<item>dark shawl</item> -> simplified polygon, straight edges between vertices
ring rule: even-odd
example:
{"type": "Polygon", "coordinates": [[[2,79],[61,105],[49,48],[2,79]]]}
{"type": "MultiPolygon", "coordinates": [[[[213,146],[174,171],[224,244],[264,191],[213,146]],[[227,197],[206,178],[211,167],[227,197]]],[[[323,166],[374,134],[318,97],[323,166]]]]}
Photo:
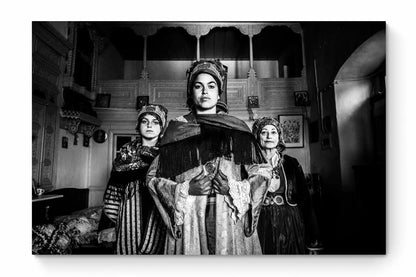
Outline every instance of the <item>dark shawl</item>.
{"type": "Polygon", "coordinates": [[[219,114],[197,115],[191,113],[185,116],[187,122],[175,121],[170,121],[168,126],[160,143],[159,176],[167,178],[172,178],[192,168],[205,163],[217,157],[223,157],[227,159],[233,159],[236,164],[245,165],[263,163],[268,163],[263,155],[259,146],[249,128],[243,121],[227,114],[219,114]]]}

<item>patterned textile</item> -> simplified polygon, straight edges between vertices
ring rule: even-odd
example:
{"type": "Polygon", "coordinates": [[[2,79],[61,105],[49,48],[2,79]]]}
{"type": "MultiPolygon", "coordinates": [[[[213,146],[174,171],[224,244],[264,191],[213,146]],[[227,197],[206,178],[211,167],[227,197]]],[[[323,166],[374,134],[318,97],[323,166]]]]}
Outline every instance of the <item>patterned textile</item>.
{"type": "Polygon", "coordinates": [[[57,227],[51,224],[47,224],[43,225],[39,225],[32,228],[32,254],[71,254],[72,241],[68,233],[67,227],[63,224],[58,225],[57,227]]]}
{"type": "Polygon", "coordinates": [[[104,196],[104,212],[106,216],[116,224],[115,230],[116,240],[116,250],[117,254],[157,254],[162,252],[165,236],[165,230],[161,220],[160,215],[156,212],[153,201],[147,189],[144,185],[145,178],[148,167],[158,152],[158,148],[142,146],[140,140],[137,139],[121,147],[120,153],[116,158],[113,165],[113,170],[106,190],[104,196]]]}
{"type": "Polygon", "coordinates": [[[312,241],[318,237],[319,231],[317,228],[316,217],[312,206],[310,197],[302,169],[297,160],[287,155],[278,159],[279,156],[277,152],[270,160],[271,165],[280,172],[276,176],[280,176],[278,184],[274,192],[270,192],[270,187],[260,215],[258,226],[258,232],[263,252],[263,254],[305,254],[307,242],[312,241]],[[279,196],[281,203],[277,204],[268,202],[267,199],[273,199],[279,196]]]}
{"type": "MultiPolygon", "coordinates": [[[[261,249],[256,230],[257,222],[262,202],[265,196],[271,175],[271,166],[266,163],[252,163],[245,165],[235,163],[233,154],[227,157],[214,156],[207,163],[217,166],[212,172],[222,171],[227,177],[229,181],[230,191],[229,195],[216,194],[214,208],[210,205],[207,214],[208,196],[204,195],[200,196],[188,195],[189,181],[200,173],[204,168],[204,164],[197,165],[177,175],[172,179],[162,177],[157,174],[160,164],[158,158],[162,159],[162,155],[156,158],[149,169],[146,182],[157,207],[168,229],[169,234],[164,254],[206,255],[210,254],[223,255],[248,255],[261,254],[261,249]],[[212,227],[212,221],[215,221],[215,231],[212,227]]],[[[264,159],[262,155],[255,151],[251,153],[258,155],[260,159],[264,159]]],[[[174,157],[183,160],[181,156],[174,157]]],[[[215,152],[215,148],[210,149],[215,152]]]]}
{"type": "Polygon", "coordinates": [[[67,216],[61,216],[56,218],[53,224],[46,224],[34,226],[32,230],[32,254],[71,254],[72,250],[86,244],[94,244],[97,240],[97,232],[99,220],[101,215],[102,207],[94,207],[80,211],[67,216]]]}

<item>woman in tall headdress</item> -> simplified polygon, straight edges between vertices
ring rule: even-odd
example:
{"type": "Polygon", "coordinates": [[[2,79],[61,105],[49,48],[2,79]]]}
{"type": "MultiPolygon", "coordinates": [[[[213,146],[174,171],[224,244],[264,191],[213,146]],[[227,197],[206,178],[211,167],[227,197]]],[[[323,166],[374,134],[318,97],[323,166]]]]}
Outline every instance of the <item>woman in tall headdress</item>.
{"type": "Polygon", "coordinates": [[[159,152],[158,143],[167,120],[167,109],[161,105],[145,105],[138,112],[138,122],[136,127],[139,137],[133,141],[128,143],[121,147],[120,152],[114,160],[112,172],[104,196],[104,212],[107,217],[115,223],[116,243],[116,248],[115,250],[117,254],[161,254],[165,243],[166,233],[166,229],[157,210],[146,186],[145,187],[146,174],[150,165],[159,152]]]}
{"type": "Polygon", "coordinates": [[[222,93],[225,93],[227,68],[217,60],[202,60],[194,63],[188,71],[187,104],[191,112],[170,122],[161,143],[160,155],[155,160],[149,170],[147,185],[164,220],[169,233],[165,254],[174,254],[198,255],[202,254],[239,255],[262,254],[256,230],[256,226],[260,210],[271,176],[271,168],[265,159],[248,126],[242,121],[227,114],[217,114],[217,103],[222,93]]]}
{"type": "Polygon", "coordinates": [[[273,167],[271,183],[264,201],[258,224],[258,233],[264,254],[303,254],[307,253],[307,245],[313,242],[318,239],[318,228],[316,218],[311,201],[304,174],[301,166],[295,158],[283,154],[285,147],[282,128],[279,122],[273,118],[269,117],[262,117],[254,122],[252,131],[262,148],[270,165],[273,167]]]}

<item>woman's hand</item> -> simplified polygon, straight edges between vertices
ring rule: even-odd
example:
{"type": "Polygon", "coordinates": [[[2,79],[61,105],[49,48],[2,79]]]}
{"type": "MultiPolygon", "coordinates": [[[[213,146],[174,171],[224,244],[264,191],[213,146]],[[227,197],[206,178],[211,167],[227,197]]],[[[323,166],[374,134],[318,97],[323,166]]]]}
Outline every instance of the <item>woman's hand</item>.
{"type": "Polygon", "coordinates": [[[211,179],[207,174],[206,176],[204,170],[202,170],[201,173],[196,176],[190,180],[188,194],[191,195],[209,195],[211,191],[211,179]]]}
{"type": "Polygon", "coordinates": [[[219,169],[213,180],[212,181],[213,187],[215,192],[219,194],[226,195],[230,194],[229,193],[228,177],[219,169]]]}

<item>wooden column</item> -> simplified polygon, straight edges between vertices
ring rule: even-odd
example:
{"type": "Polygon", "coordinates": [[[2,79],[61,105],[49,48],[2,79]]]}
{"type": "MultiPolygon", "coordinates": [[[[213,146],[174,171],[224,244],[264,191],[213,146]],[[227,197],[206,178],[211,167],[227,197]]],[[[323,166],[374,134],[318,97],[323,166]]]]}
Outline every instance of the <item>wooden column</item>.
{"type": "Polygon", "coordinates": [[[248,36],[249,38],[249,48],[250,54],[249,52],[250,58],[249,64],[250,68],[248,74],[248,78],[254,79],[256,77],[256,73],[254,69],[254,63],[253,48],[253,44],[252,40],[254,35],[259,34],[261,31],[266,25],[262,24],[257,24],[253,25],[249,24],[247,25],[243,24],[245,25],[240,25],[236,26],[240,31],[243,34],[248,36]]]}
{"type": "Polygon", "coordinates": [[[254,78],[256,77],[256,73],[254,69],[254,65],[253,50],[253,43],[252,41],[253,35],[249,34],[249,46],[250,56],[249,67],[248,78],[254,78]]]}
{"type": "Polygon", "coordinates": [[[184,28],[188,34],[189,34],[196,37],[197,41],[196,50],[196,60],[200,61],[200,40],[201,36],[207,35],[214,26],[215,25],[208,24],[204,25],[198,24],[183,24],[179,26],[183,28],[184,28]]]}
{"type": "Polygon", "coordinates": [[[254,68],[253,67],[253,62],[254,64],[253,57],[253,45],[252,40],[253,36],[251,35],[249,35],[249,42],[250,58],[250,69],[254,68]]]}
{"type": "Polygon", "coordinates": [[[144,79],[148,79],[149,77],[149,75],[147,71],[147,35],[144,35],[143,38],[144,38],[143,55],[143,68],[141,74],[141,78],[144,79]]]}
{"type": "Polygon", "coordinates": [[[143,37],[144,38],[143,47],[143,67],[142,71],[140,75],[141,79],[139,81],[139,89],[136,95],[134,96],[149,96],[149,74],[147,71],[147,38],[152,35],[156,34],[161,25],[157,24],[147,24],[139,23],[139,24],[131,26],[130,28],[138,35],[143,37]]]}
{"type": "Polygon", "coordinates": [[[306,88],[306,84],[306,55],[304,39],[304,33],[302,29],[300,33],[301,34],[302,52],[302,60],[303,66],[301,71],[301,75],[305,81],[304,84],[306,88]]]}
{"type": "Polygon", "coordinates": [[[197,47],[196,58],[198,62],[200,59],[200,36],[195,37],[197,38],[197,47]]]}

